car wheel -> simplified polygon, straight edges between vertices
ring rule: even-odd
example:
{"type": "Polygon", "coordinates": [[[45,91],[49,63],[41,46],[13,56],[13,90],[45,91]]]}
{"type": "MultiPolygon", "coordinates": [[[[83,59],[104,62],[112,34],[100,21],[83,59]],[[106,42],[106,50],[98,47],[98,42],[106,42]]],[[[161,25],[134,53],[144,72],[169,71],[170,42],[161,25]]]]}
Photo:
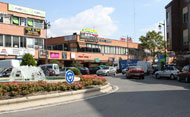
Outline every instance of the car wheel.
{"type": "Polygon", "coordinates": [[[188,83],[189,83],[189,78],[187,77],[185,77],[185,82],[188,83]]]}
{"type": "Polygon", "coordinates": [[[172,74],[171,73],[170,79],[173,80],[175,79],[174,75],[172,74]]]}
{"type": "Polygon", "coordinates": [[[108,73],[107,71],[106,76],[109,76],[109,72],[108,73]]]}
{"type": "Polygon", "coordinates": [[[116,72],[115,71],[114,76],[116,76],[116,72]]]}
{"type": "Polygon", "coordinates": [[[160,79],[160,78],[159,74],[154,75],[156,76],[156,79],[160,79]]]}

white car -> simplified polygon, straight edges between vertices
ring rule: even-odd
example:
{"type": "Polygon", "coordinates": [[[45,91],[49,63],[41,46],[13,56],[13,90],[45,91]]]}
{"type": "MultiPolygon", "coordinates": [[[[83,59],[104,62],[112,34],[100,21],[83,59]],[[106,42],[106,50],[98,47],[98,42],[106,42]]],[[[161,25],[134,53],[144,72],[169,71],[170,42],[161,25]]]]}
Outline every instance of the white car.
{"type": "Polygon", "coordinates": [[[103,75],[107,76],[112,75],[116,75],[116,71],[117,71],[115,67],[106,66],[96,72],[97,75],[103,75]]]}
{"type": "Polygon", "coordinates": [[[164,70],[156,71],[155,73],[155,77],[156,79],[160,79],[160,78],[164,77],[168,78],[173,79],[177,78],[177,75],[179,71],[175,66],[170,66],[166,67],[164,70]]]}

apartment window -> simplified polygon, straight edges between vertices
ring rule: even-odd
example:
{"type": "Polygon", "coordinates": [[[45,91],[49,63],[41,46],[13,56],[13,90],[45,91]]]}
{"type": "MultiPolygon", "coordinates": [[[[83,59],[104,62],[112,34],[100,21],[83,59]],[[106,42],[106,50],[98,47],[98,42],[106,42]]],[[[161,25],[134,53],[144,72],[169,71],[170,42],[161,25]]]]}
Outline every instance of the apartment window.
{"type": "Polygon", "coordinates": [[[103,45],[101,45],[101,53],[105,53],[105,46],[103,45]]]}
{"type": "Polygon", "coordinates": [[[7,14],[5,14],[3,18],[3,23],[7,24],[11,24],[11,16],[7,14]]]}
{"type": "Polygon", "coordinates": [[[183,23],[187,23],[188,21],[188,7],[184,7],[183,10],[183,23]]]}
{"type": "Polygon", "coordinates": [[[3,14],[0,14],[0,22],[3,22],[3,14]]]}
{"type": "Polygon", "coordinates": [[[183,43],[184,45],[188,45],[188,29],[184,29],[186,30],[183,30],[183,43]]]}
{"type": "Polygon", "coordinates": [[[33,19],[27,19],[27,24],[29,27],[33,27],[34,26],[33,19]]]}
{"type": "Polygon", "coordinates": [[[20,18],[20,25],[22,26],[26,26],[26,18],[20,18]]]}
{"type": "Polygon", "coordinates": [[[44,27],[43,22],[42,20],[34,20],[34,27],[42,29],[44,27]]]}
{"type": "Polygon", "coordinates": [[[170,12],[166,12],[166,18],[167,24],[170,24],[170,12]]]}
{"type": "MultiPolygon", "coordinates": [[[[44,45],[43,43],[44,39],[38,39],[38,43],[39,49],[42,49],[44,45]]],[[[62,50],[62,49],[61,48],[61,50],[62,50]]]]}
{"type": "Polygon", "coordinates": [[[125,52],[127,56],[129,51],[128,49],[129,48],[125,48],[125,52]]]}
{"type": "Polygon", "coordinates": [[[119,47],[116,47],[116,54],[119,54],[119,47]]]}
{"type": "Polygon", "coordinates": [[[3,46],[3,35],[0,35],[0,46],[3,46]]]}
{"type": "Polygon", "coordinates": [[[5,47],[11,47],[11,36],[9,35],[5,35],[5,47]]]}
{"type": "Polygon", "coordinates": [[[18,48],[19,48],[19,37],[17,36],[13,36],[13,47],[18,48]]]}
{"type": "Polygon", "coordinates": [[[12,24],[19,25],[19,17],[13,16],[12,22],[14,23],[12,24]]]}
{"type": "Polygon", "coordinates": [[[26,38],[24,37],[20,37],[20,47],[24,47],[22,48],[26,47],[26,38]]]}
{"type": "Polygon", "coordinates": [[[91,44],[87,44],[87,48],[91,48],[91,44]]]}

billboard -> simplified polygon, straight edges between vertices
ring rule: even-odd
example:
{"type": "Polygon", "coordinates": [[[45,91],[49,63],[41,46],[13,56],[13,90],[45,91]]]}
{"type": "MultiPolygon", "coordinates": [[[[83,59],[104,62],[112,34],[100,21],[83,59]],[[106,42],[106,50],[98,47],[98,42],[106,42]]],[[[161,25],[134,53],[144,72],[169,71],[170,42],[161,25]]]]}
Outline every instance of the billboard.
{"type": "Polygon", "coordinates": [[[89,29],[83,29],[80,33],[80,38],[83,39],[98,39],[98,31],[89,29]]]}

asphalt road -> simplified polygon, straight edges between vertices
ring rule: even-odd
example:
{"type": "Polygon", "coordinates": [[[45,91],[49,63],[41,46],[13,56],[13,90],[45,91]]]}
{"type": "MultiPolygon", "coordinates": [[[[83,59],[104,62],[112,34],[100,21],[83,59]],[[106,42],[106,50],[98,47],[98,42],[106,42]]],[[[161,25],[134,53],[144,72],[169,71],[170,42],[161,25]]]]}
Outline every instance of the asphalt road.
{"type": "Polygon", "coordinates": [[[122,75],[118,75],[114,77],[108,77],[109,82],[114,85],[116,85],[120,88],[117,92],[104,96],[91,99],[77,102],[50,107],[38,109],[30,110],[22,112],[16,112],[5,114],[0,114],[0,117],[190,117],[190,84],[179,82],[175,80],[159,79],[160,80],[155,79],[150,76],[146,76],[144,80],[131,79],[127,79],[122,75]]]}

